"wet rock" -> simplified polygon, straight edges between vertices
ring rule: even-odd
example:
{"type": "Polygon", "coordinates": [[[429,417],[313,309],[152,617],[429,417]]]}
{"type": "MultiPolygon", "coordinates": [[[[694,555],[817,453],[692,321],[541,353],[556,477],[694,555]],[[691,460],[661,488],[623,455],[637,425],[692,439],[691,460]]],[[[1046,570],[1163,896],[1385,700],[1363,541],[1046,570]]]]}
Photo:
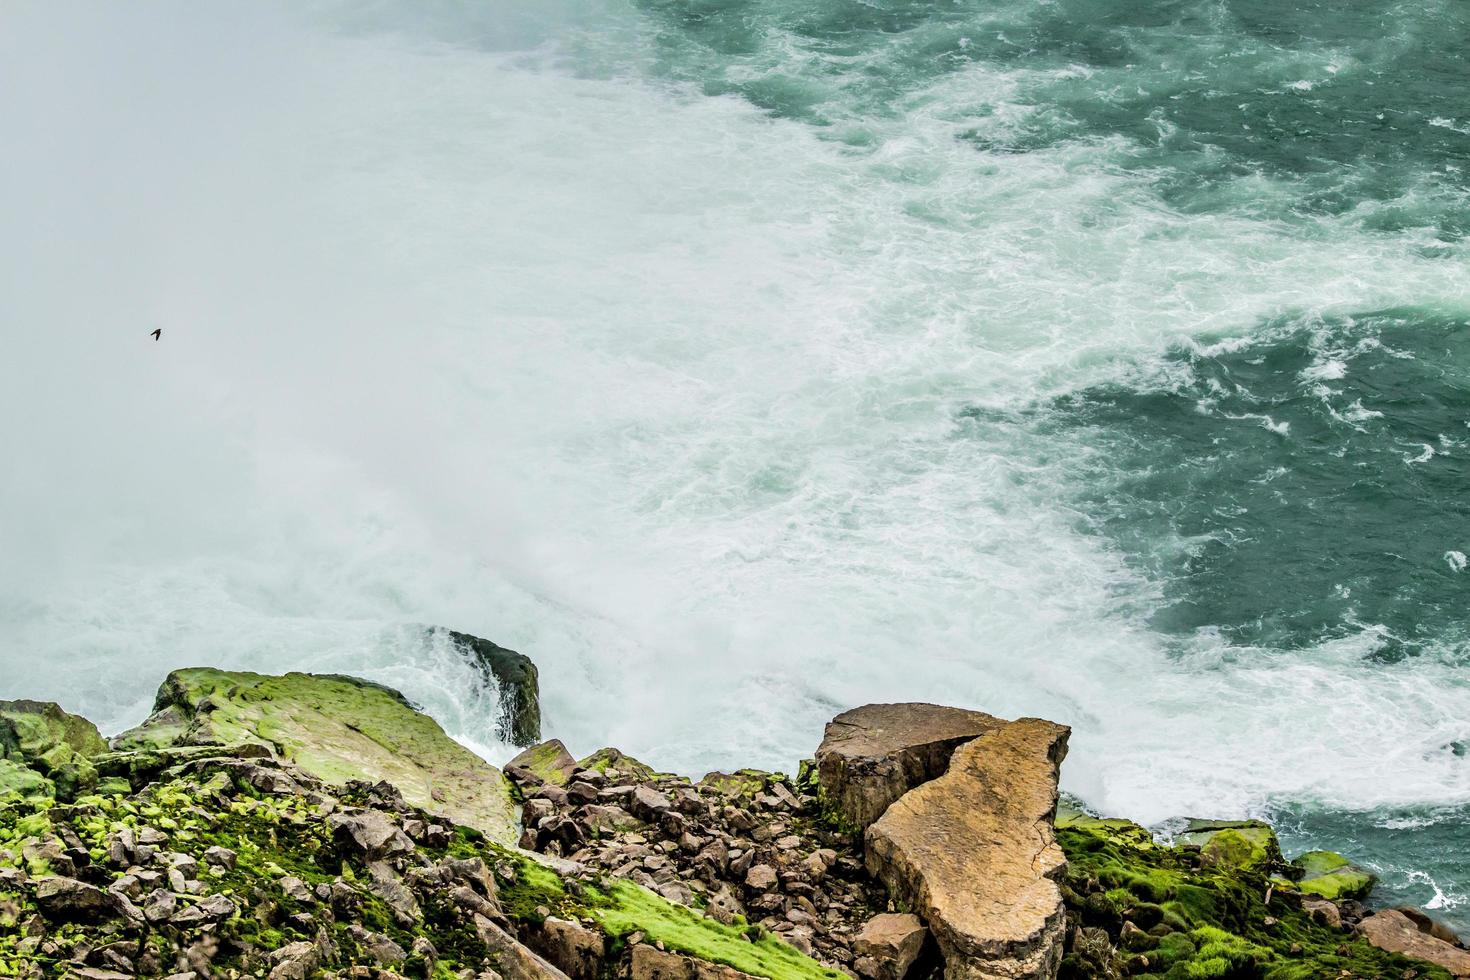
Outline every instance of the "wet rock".
{"type": "Polygon", "coordinates": [[[473,663],[478,666],[485,678],[499,693],[501,714],[496,724],[495,737],[501,741],[520,746],[531,746],[540,739],[541,719],[539,700],[539,675],[535,664],[526,656],[482,638],[450,630],[435,628],[429,631],[431,635],[445,636],[473,663]]]}
{"type": "Polygon", "coordinates": [[[1267,824],[1257,820],[1212,820],[1190,819],[1185,831],[1176,837],[1176,844],[1200,847],[1201,860],[1207,864],[1241,868],[1269,868],[1284,863],[1274,830],[1267,824]]]}
{"type": "Polygon", "coordinates": [[[1303,876],[1297,884],[1300,891],[1330,900],[1351,899],[1360,900],[1366,898],[1376,882],[1376,877],[1371,873],[1353,864],[1341,855],[1330,851],[1313,851],[1302,855],[1292,861],[1293,866],[1302,870],[1303,876]]]}
{"type": "Polygon", "coordinates": [[[402,882],[389,864],[383,861],[373,861],[368,864],[369,882],[369,890],[385,902],[393,912],[398,924],[406,928],[414,926],[422,914],[415,896],[402,882]]]}
{"type": "Polygon", "coordinates": [[[498,770],[450,738],[434,720],[416,710],[402,694],[382,685],[345,676],[292,673],[280,676],[189,667],[170,673],[160,688],[150,719],[113,739],[114,749],[140,754],[216,752],[242,756],[253,747],[259,757],[257,763],[236,767],[236,777],[267,793],[293,792],[284,780],[293,778],[272,761],[276,754],[291,760],[292,771],[340,785],[354,778],[371,783],[387,779],[410,803],[477,829],[503,843],[515,840],[514,813],[508,794],[509,783],[498,770]]]}
{"type": "Polygon", "coordinates": [[[778,879],[775,869],[768,865],[762,864],[751,867],[745,877],[745,884],[752,890],[758,892],[766,892],[776,887],[778,879]]]}
{"type": "Polygon", "coordinates": [[[892,894],[920,914],[934,933],[946,962],[946,980],[1028,980],[1054,977],[1062,956],[1065,933],[1064,909],[1057,880],[1065,870],[1065,860],[1053,834],[1059,766],[1066,750],[1068,728],[1037,719],[1020,719],[973,740],[955,750],[947,773],[904,794],[865,834],[868,869],[887,884],[892,894]]]}
{"type": "Polygon", "coordinates": [[[1456,946],[1462,945],[1460,938],[1456,933],[1443,923],[1430,917],[1419,909],[1407,906],[1400,906],[1395,909],[1413,922],[1421,932],[1456,946]]]}
{"type": "Polygon", "coordinates": [[[655,820],[672,809],[672,803],[667,796],[655,789],[646,785],[639,785],[634,790],[630,803],[631,810],[636,815],[645,820],[655,820]]]}
{"type": "Polygon", "coordinates": [[[383,966],[396,966],[406,961],[407,954],[400,945],[384,934],[365,929],[359,925],[354,924],[348,927],[348,933],[352,938],[366,953],[383,966]]]}
{"type": "Polygon", "coordinates": [[[929,704],[870,704],[841,714],[828,724],[816,757],[825,804],[858,831],[875,822],[893,802],[911,789],[945,773],[954,749],[978,736],[999,729],[1005,722],[983,713],[929,704]]]}
{"type": "Polygon", "coordinates": [[[147,921],[154,924],[166,922],[171,918],[177,909],[177,899],[174,894],[165,889],[157,889],[150,894],[143,907],[144,914],[147,921]]]}
{"type": "Polygon", "coordinates": [[[203,855],[205,862],[211,865],[227,869],[233,869],[237,862],[237,856],[234,851],[221,846],[216,845],[208,848],[203,855]]]}
{"type": "Polygon", "coordinates": [[[284,895],[299,903],[312,903],[315,897],[302,879],[294,876],[285,876],[278,883],[284,895]]]}
{"type": "Polygon", "coordinates": [[[1398,910],[1384,910],[1369,916],[1359,923],[1355,929],[1370,943],[1379,948],[1436,964],[1457,978],[1470,977],[1470,952],[1421,931],[1413,920],[1398,910]]]}

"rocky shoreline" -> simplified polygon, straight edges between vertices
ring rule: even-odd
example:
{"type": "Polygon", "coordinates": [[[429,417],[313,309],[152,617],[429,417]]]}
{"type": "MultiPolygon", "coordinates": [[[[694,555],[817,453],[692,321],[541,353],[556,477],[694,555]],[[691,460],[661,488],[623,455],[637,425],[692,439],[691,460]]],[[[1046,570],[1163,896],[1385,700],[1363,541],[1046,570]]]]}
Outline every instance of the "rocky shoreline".
{"type": "MultiPolygon", "coordinates": [[[[1368,909],[1372,876],[1329,851],[1285,859],[1269,826],[1255,821],[1196,821],[1170,842],[1133,823],[1058,805],[1057,781],[1069,734],[1063,725],[924,704],[870,705],[838,715],[796,776],[750,770],[685,779],[607,748],[577,760],[558,740],[531,745],[501,771],[461,747],[396,691],[351,677],[299,674],[280,677],[197,668],[170,673],[147,722],[106,741],[88,721],[47,702],[0,701],[0,976],[85,978],[410,977],[521,980],[959,980],[1144,977],[1169,978],[1470,977],[1470,954],[1453,934],[1415,909],[1368,909]]],[[[483,643],[507,712],[502,729],[524,743],[540,738],[536,669],[517,653],[453,633],[470,650],[483,643]]]]}

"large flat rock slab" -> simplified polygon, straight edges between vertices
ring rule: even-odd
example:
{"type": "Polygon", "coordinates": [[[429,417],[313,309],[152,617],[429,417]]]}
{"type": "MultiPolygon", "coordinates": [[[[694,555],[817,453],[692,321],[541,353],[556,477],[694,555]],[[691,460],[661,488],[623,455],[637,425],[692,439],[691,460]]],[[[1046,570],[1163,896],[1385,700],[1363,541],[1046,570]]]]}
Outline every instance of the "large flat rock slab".
{"type": "Polygon", "coordinates": [[[955,749],[980,735],[998,730],[1007,722],[981,712],[924,703],[869,704],[840,714],[828,724],[816,756],[824,803],[854,829],[863,830],[880,818],[890,805],[910,790],[945,773],[955,749]]]}
{"type": "Polygon", "coordinates": [[[113,748],[126,752],[182,746],[263,746],[271,755],[329,783],[341,785],[351,780],[392,782],[409,802],[476,829],[503,843],[517,839],[515,808],[510,797],[510,785],[501,772],[450,738],[432,718],[416,710],[399,692],[372,682],[346,676],[291,673],[281,676],[188,667],[170,673],[159,690],[153,714],[139,726],[114,738],[113,748]]]}
{"type": "Polygon", "coordinates": [[[946,773],[903,794],[865,834],[867,866],[897,897],[926,921],[944,956],[946,980],[1046,980],[1056,976],[1063,953],[1065,926],[1063,902],[1057,882],[1065,869],[1065,858],[1053,835],[1059,768],[1065,754],[1069,728],[1031,717],[1003,725],[954,749],[946,773]]]}
{"type": "Polygon", "coordinates": [[[1438,965],[1457,978],[1470,977],[1470,952],[1421,930],[1421,926],[1400,910],[1383,910],[1363,919],[1355,929],[1371,944],[1379,948],[1438,965]]]}

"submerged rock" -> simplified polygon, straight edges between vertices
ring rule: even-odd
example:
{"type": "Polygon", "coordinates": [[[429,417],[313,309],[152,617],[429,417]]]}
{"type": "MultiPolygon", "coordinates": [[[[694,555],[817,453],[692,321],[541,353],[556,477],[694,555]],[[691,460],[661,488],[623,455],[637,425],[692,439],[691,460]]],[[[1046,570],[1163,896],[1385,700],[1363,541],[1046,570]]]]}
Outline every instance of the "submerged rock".
{"type": "Polygon", "coordinates": [[[1064,908],[1057,881],[1067,865],[1053,834],[1059,767],[1065,753],[1069,728],[1038,719],[1020,719],[970,741],[955,749],[947,773],[906,793],[866,831],[867,868],[887,884],[891,893],[925,918],[945,958],[945,980],[1042,980],[1055,976],[1063,954],[1064,908]]]}
{"type": "MultiPolygon", "coordinates": [[[[478,829],[500,841],[514,840],[515,812],[508,783],[498,770],[451,739],[433,719],[413,709],[401,694],[378,684],[344,676],[295,673],[278,676],[190,667],[172,672],[160,688],[152,717],[113,739],[114,749],[146,753],[181,746],[250,746],[330,783],[342,786],[351,780],[392,782],[409,802],[478,829]]],[[[288,774],[263,769],[260,776],[273,784],[256,787],[264,792],[292,792],[288,774]]]]}
{"type": "Polygon", "coordinates": [[[816,759],[824,802],[836,817],[856,830],[863,830],[880,818],[892,803],[913,788],[945,773],[952,754],[961,744],[1006,725],[1004,721],[980,712],[923,703],[869,704],[837,715],[827,726],[816,759]]]}

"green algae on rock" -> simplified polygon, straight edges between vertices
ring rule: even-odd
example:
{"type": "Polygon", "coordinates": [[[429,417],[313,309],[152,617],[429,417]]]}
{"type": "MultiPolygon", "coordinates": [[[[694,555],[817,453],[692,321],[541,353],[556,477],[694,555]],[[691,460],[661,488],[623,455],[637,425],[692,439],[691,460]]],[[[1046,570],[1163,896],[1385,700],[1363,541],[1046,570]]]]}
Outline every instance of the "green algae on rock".
{"type": "Polygon", "coordinates": [[[610,768],[625,776],[643,780],[650,779],[659,774],[651,767],[615,748],[605,747],[578,761],[579,768],[591,770],[605,774],[610,768]]]}
{"type": "Polygon", "coordinates": [[[509,842],[515,838],[515,816],[508,783],[499,771],[450,738],[434,720],[412,708],[402,694],[381,685],[349,677],[295,673],[277,676],[191,667],[170,673],[160,688],[152,717],[112,740],[114,749],[145,754],[184,747],[262,745],[270,754],[337,786],[354,779],[390,781],[410,802],[480,830],[497,840],[509,842]]]}
{"type": "Polygon", "coordinates": [[[1271,868],[1283,863],[1282,853],[1275,833],[1269,824],[1258,820],[1209,820],[1191,819],[1183,832],[1176,837],[1175,844],[1198,846],[1205,861],[1237,867],[1271,868]]]}
{"type": "MultiPolygon", "coordinates": [[[[243,759],[222,753],[194,760],[129,797],[86,796],[72,807],[18,800],[0,807],[0,976],[42,976],[82,967],[146,976],[173,974],[176,961],[201,962],[215,977],[319,975],[328,968],[387,967],[396,975],[448,978],[495,968],[507,978],[540,959],[520,945],[536,948],[546,939],[540,928],[549,914],[601,928],[612,942],[601,944],[611,973],[628,948],[646,938],[664,948],[771,980],[838,980],[838,975],[769,935],[752,941],[742,928],[722,925],[628,882],[607,880],[567,861],[545,864],[408,804],[389,783],[330,786],[273,759],[243,759]]],[[[550,980],[562,976],[553,969],[539,975],[550,980]]]]}
{"type": "Polygon", "coordinates": [[[1301,870],[1304,874],[1295,884],[1300,891],[1333,900],[1350,899],[1360,900],[1366,898],[1376,883],[1376,876],[1351,862],[1343,856],[1335,852],[1318,850],[1309,852],[1294,859],[1291,863],[1293,867],[1301,870]]]}
{"type": "Polygon", "coordinates": [[[529,771],[544,781],[557,785],[565,785],[573,771],[578,767],[578,763],[559,739],[552,739],[547,741],[528,747],[507,763],[505,768],[520,767],[529,771]]]}
{"type": "Polygon", "coordinates": [[[1336,976],[1448,978],[1447,972],[1379,949],[1313,917],[1301,907],[1300,895],[1272,885],[1270,862],[1236,861],[1242,840],[1252,844],[1249,854],[1268,850],[1260,822],[1198,822],[1191,833],[1205,835],[1203,847],[1191,840],[1192,846],[1140,845],[1130,828],[1115,834],[1105,821],[1079,821],[1057,828],[1058,839],[1069,861],[1062,892],[1078,935],[1090,934],[1099,941],[1085,945],[1074,940],[1062,965],[1062,978],[1128,975],[1163,980],[1194,980],[1198,978],[1261,978],[1265,980],[1309,980],[1336,976]],[[1208,849],[1222,832],[1230,835],[1211,860],[1208,849]]]}
{"type": "Polygon", "coordinates": [[[107,745],[94,725],[87,719],[67,712],[52,702],[18,700],[0,702],[0,759],[11,764],[0,769],[0,797],[9,791],[26,795],[54,795],[66,801],[97,786],[97,774],[92,758],[107,751],[107,745]]]}

